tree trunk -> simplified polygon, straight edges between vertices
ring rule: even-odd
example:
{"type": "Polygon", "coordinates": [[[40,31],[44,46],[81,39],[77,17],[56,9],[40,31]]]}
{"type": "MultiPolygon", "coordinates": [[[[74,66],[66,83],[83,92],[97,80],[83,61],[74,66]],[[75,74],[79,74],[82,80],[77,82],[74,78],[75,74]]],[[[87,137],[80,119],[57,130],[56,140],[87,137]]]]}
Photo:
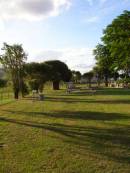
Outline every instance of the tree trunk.
{"type": "Polygon", "coordinates": [[[43,91],[44,85],[42,84],[40,84],[39,89],[40,93],[44,92],[43,91]]]}
{"type": "Polygon", "coordinates": [[[89,88],[91,88],[91,80],[89,80],[89,88]]]}
{"type": "Polygon", "coordinates": [[[97,83],[98,87],[100,87],[100,83],[99,79],[97,83]]]}
{"type": "Polygon", "coordinates": [[[15,89],[14,92],[14,98],[17,99],[19,98],[19,89],[15,89]]]}
{"type": "Polygon", "coordinates": [[[109,77],[105,76],[105,86],[108,87],[108,78],[109,77]]]}
{"type": "Polygon", "coordinates": [[[53,90],[59,90],[59,81],[53,81],[53,90]]]}

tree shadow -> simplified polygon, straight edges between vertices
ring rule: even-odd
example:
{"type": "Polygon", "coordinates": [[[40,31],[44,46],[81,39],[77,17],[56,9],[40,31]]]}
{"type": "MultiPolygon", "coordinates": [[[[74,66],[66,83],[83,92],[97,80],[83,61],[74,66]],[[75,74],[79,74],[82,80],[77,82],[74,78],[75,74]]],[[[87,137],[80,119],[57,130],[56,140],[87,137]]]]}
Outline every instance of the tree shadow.
{"type": "MultiPolygon", "coordinates": [[[[79,91],[75,91],[69,94],[66,95],[69,96],[80,96],[95,95],[130,95],[130,89],[120,88],[100,88],[102,89],[93,90],[89,90],[85,89],[87,90],[83,89],[82,91],[82,89],[79,91]]],[[[65,95],[64,93],[63,97],[65,95]]]]}
{"type": "Polygon", "coordinates": [[[74,98],[68,97],[70,98],[62,97],[47,97],[46,96],[45,101],[55,102],[59,102],[72,103],[93,103],[108,104],[130,104],[130,99],[114,99],[116,100],[112,99],[114,100],[108,100],[110,99],[106,100],[95,100],[91,98],[92,99],[88,98],[90,99],[85,98],[87,99],[74,98]]]}
{"type": "Polygon", "coordinates": [[[2,110],[5,111],[7,113],[15,114],[18,115],[22,115],[36,117],[41,116],[39,117],[55,118],[59,118],[75,120],[90,120],[95,121],[93,120],[98,121],[106,121],[123,120],[130,120],[130,116],[128,115],[121,114],[119,113],[115,113],[111,112],[111,113],[102,112],[86,111],[61,111],[47,112],[43,111],[45,112],[39,112],[33,111],[35,112],[21,111],[11,110],[7,109],[9,110],[2,110]]]}
{"type": "Polygon", "coordinates": [[[68,125],[56,123],[51,124],[49,123],[42,123],[31,121],[26,121],[15,119],[8,118],[4,117],[0,117],[0,121],[21,125],[34,128],[37,128],[50,131],[55,132],[51,134],[51,137],[56,138],[58,138],[58,140],[62,140],[63,142],[78,146],[79,148],[80,149],[91,150],[89,151],[97,154],[102,155],[108,158],[116,161],[122,163],[130,163],[130,153],[129,149],[130,139],[130,127],[126,126],[120,126],[112,128],[105,128],[88,126],[84,126],[68,125]],[[59,134],[58,136],[54,134],[59,134]]]}
{"type": "Polygon", "coordinates": [[[130,95],[130,89],[121,88],[123,89],[117,88],[110,88],[106,89],[103,89],[96,92],[97,95],[130,95]]]}

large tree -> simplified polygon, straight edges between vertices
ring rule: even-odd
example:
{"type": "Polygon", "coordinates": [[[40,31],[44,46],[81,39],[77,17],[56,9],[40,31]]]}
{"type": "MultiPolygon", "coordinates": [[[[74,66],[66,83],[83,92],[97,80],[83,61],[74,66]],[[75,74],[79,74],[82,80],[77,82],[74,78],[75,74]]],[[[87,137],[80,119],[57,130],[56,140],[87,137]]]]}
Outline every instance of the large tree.
{"type": "Polygon", "coordinates": [[[17,99],[18,99],[19,95],[19,92],[22,91],[23,78],[24,70],[23,72],[23,67],[25,63],[25,61],[27,58],[27,56],[23,48],[22,49],[22,45],[17,44],[11,45],[6,44],[8,43],[4,43],[4,45],[2,49],[3,53],[4,54],[0,56],[0,61],[4,68],[8,73],[10,73],[13,85],[14,93],[14,98],[17,99]]]}
{"type": "Polygon", "coordinates": [[[97,65],[93,67],[93,71],[95,78],[96,76],[97,82],[98,87],[100,87],[101,82],[103,79],[103,72],[98,65],[97,65]]]}
{"type": "Polygon", "coordinates": [[[103,34],[102,40],[104,43],[109,49],[110,54],[113,59],[113,65],[117,71],[122,70],[127,78],[128,75],[129,77],[130,69],[130,11],[124,11],[121,15],[114,19],[110,25],[108,25],[104,31],[104,36],[103,34]]]}
{"type": "Polygon", "coordinates": [[[7,83],[8,82],[4,79],[0,79],[0,88],[2,88],[6,87],[7,83]]]}
{"type": "Polygon", "coordinates": [[[53,60],[51,61],[46,61],[45,63],[49,65],[51,68],[49,79],[50,77],[50,79],[53,83],[53,89],[55,90],[59,90],[59,85],[60,81],[62,81],[69,82],[71,78],[72,74],[67,65],[64,63],[58,60],[53,60]]]}
{"type": "Polygon", "coordinates": [[[33,62],[31,63],[27,63],[25,66],[25,68],[28,80],[29,80],[29,83],[31,87],[31,89],[36,90],[41,92],[43,91],[44,83],[49,80],[49,76],[51,69],[51,67],[45,63],[39,63],[33,62]]]}
{"type": "Polygon", "coordinates": [[[111,53],[110,55],[109,49],[106,45],[100,44],[98,44],[94,50],[94,52],[95,58],[97,62],[96,63],[97,69],[98,67],[98,73],[99,71],[102,75],[103,74],[105,81],[105,85],[107,88],[108,84],[108,80],[110,76],[111,78],[112,68],[112,64],[113,66],[112,60],[111,53]]]}
{"type": "Polygon", "coordinates": [[[82,76],[80,72],[81,71],[77,71],[73,70],[72,73],[72,80],[74,83],[78,83],[81,79],[82,76]]]}
{"type": "Polygon", "coordinates": [[[90,88],[91,86],[91,82],[94,75],[93,71],[90,71],[85,73],[84,72],[83,77],[87,79],[87,80],[90,88]]]}

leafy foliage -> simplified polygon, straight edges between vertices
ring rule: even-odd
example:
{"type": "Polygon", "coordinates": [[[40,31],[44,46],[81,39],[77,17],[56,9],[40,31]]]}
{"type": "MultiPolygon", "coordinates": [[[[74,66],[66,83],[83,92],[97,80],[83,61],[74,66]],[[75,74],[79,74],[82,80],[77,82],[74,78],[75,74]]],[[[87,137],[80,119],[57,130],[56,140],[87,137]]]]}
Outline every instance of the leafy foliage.
{"type": "Polygon", "coordinates": [[[7,83],[7,81],[3,79],[0,79],[0,88],[5,87],[6,87],[7,83]]]}
{"type": "Polygon", "coordinates": [[[23,90],[22,89],[23,78],[24,72],[23,68],[25,63],[25,61],[27,57],[27,56],[22,47],[23,46],[18,44],[10,45],[6,44],[8,43],[4,43],[4,45],[2,49],[4,52],[2,56],[0,57],[0,61],[2,64],[4,68],[7,72],[11,74],[11,78],[13,83],[14,93],[15,98],[18,99],[19,91],[23,90]]]}
{"type": "Polygon", "coordinates": [[[89,84],[89,87],[91,87],[91,81],[94,75],[93,71],[89,71],[91,72],[84,73],[83,76],[83,77],[87,79],[89,84]]]}
{"type": "Polygon", "coordinates": [[[49,74],[50,74],[49,77],[49,78],[53,83],[53,89],[58,90],[59,88],[59,82],[62,81],[69,82],[72,76],[72,74],[67,65],[64,63],[58,60],[55,60],[51,61],[46,61],[45,63],[49,65],[51,68],[51,70],[49,74]]]}
{"type": "Polygon", "coordinates": [[[73,82],[78,83],[78,81],[80,81],[82,76],[80,72],[81,71],[74,71],[73,69],[72,74],[72,80],[73,82]]]}
{"type": "Polygon", "coordinates": [[[98,44],[95,49],[94,52],[95,58],[97,62],[96,65],[98,70],[98,74],[100,70],[100,75],[101,73],[104,77],[105,79],[105,83],[107,87],[108,85],[108,78],[111,77],[112,73],[112,65],[113,65],[110,53],[108,47],[104,45],[100,44],[98,44]]]}
{"type": "Polygon", "coordinates": [[[72,75],[70,70],[69,70],[67,65],[64,63],[58,60],[55,60],[51,61],[46,61],[45,63],[49,65],[50,67],[51,65],[51,69],[50,73],[51,71],[50,75],[50,79],[53,81],[62,81],[60,80],[67,82],[70,80],[72,75]]]}
{"type": "Polygon", "coordinates": [[[107,27],[104,31],[104,35],[102,38],[103,42],[108,46],[109,50],[110,53],[112,58],[113,58],[112,61],[115,67],[119,70],[123,70],[126,75],[129,73],[130,69],[130,11],[124,11],[124,13],[119,16],[115,19],[113,20],[111,24],[107,26],[107,27]]]}
{"type": "Polygon", "coordinates": [[[42,92],[44,84],[47,80],[48,80],[51,67],[45,63],[38,63],[32,62],[34,63],[28,63],[25,65],[26,75],[29,81],[30,88],[33,90],[38,90],[36,91],[40,90],[40,92],[42,92]]]}
{"type": "Polygon", "coordinates": [[[120,70],[123,74],[124,72],[124,77],[125,79],[129,78],[130,72],[130,11],[124,11],[121,15],[114,19],[110,25],[108,25],[104,31],[102,39],[103,43],[97,45],[94,51],[95,58],[97,62],[96,65],[99,71],[104,75],[105,79],[106,87],[108,84],[108,79],[112,77],[116,80],[118,79],[120,70]]]}

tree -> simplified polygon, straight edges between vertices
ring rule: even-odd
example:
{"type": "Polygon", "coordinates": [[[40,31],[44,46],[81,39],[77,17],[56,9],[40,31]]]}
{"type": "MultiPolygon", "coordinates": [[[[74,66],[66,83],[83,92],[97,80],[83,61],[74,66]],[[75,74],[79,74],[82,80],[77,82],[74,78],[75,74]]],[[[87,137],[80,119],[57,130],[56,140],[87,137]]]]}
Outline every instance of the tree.
{"type": "Polygon", "coordinates": [[[108,25],[104,31],[104,36],[103,34],[102,40],[104,43],[109,49],[110,54],[113,59],[113,66],[118,70],[116,71],[122,70],[124,73],[126,78],[129,76],[130,72],[130,11],[124,11],[121,15],[114,19],[110,25],[108,25]]]}
{"type": "Polygon", "coordinates": [[[7,83],[8,82],[4,79],[0,79],[0,88],[6,87],[7,83]]]}
{"type": "Polygon", "coordinates": [[[29,80],[29,84],[32,90],[37,90],[38,93],[38,91],[42,92],[43,91],[44,83],[49,80],[49,76],[51,69],[51,67],[45,63],[41,63],[31,62],[33,63],[28,63],[25,65],[25,69],[26,71],[27,77],[29,80]]]}
{"type": "Polygon", "coordinates": [[[98,72],[99,70],[101,74],[102,73],[105,79],[105,85],[107,88],[108,84],[108,80],[110,76],[111,78],[112,68],[113,63],[108,47],[102,44],[98,44],[94,50],[93,52],[95,56],[95,58],[97,62],[96,61],[96,65],[98,68],[98,72]]]}
{"type": "Polygon", "coordinates": [[[89,87],[91,87],[91,82],[94,75],[93,71],[89,71],[89,72],[83,74],[83,77],[87,79],[89,84],[89,87]]]}
{"type": "Polygon", "coordinates": [[[58,60],[54,60],[52,61],[46,61],[45,63],[49,65],[51,68],[51,70],[49,74],[49,78],[53,83],[53,89],[55,90],[59,90],[59,85],[60,81],[62,81],[69,82],[71,78],[72,74],[67,65],[64,63],[58,60]]]}
{"type": "Polygon", "coordinates": [[[3,70],[0,66],[0,78],[2,79],[5,75],[4,68],[3,70]]]}
{"type": "Polygon", "coordinates": [[[25,61],[27,58],[27,56],[22,47],[23,46],[18,44],[10,45],[6,44],[8,43],[4,43],[4,45],[2,49],[4,52],[4,54],[0,56],[0,61],[4,68],[8,73],[10,73],[13,85],[14,94],[14,98],[17,99],[18,99],[19,95],[19,93],[22,89],[23,76],[24,70],[23,72],[23,67],[25,63],[25,61]]]}
{"type": "Polygon", "coordinates": [[[22,97],[26,97],[24,96],[29,94],[29,89],[27,84],[22,80],[21,83],[22,87],[21,88],[22,97]]]}
{"type": "Polygon", "coordinates": [[[80,72],[81,71],[74,71],[73,69],[72,74],[72,79],[75,83],[79,83],[77,82],[81,80],[81,76],[82,76],[80,72]]]}
{"type": "Polygon", "coordinates": [[[94,75],[96,76],[97,80],[98,87],[100,87],[100,84],[103,78],[103,74],[102,71],[99,66],[96,65],[93,69],[94,75]]]}

